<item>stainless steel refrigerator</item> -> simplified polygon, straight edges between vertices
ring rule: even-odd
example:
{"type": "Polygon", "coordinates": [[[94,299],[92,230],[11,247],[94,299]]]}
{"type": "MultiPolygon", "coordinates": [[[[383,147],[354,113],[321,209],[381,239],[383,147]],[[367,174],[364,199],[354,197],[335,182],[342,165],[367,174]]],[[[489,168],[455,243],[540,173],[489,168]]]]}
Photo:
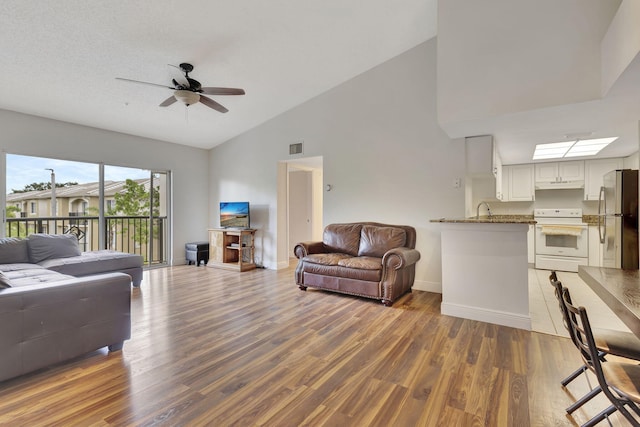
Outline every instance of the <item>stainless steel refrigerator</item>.
{"type": "Polygon", "coordinates": [[[603,246],[603,266],[607,267],[627,269],[638,269],[639,263],[638,218],[638,170],[614,170],[604,175],[603,182],[600,192],[598,208],[598,227],[600,238],[600,242],[603,246]]]}

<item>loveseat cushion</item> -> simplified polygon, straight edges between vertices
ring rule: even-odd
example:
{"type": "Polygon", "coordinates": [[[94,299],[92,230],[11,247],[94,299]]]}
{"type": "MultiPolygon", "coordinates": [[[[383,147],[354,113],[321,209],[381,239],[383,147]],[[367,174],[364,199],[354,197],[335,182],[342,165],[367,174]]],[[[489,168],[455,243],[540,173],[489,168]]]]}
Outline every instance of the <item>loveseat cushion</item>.
{"type": "Polygon", "coordinates": [[[336,265],[331,266],[329,265],[313,264],[305,263],[304,275],[310,274],[314,275],[334,277],[338,278],[359,280],[372,282],[376,284],[381,281],[381,269],[373,270],[352,268],[336,265]]]}
{"type": "Polygon", "coordinates": [[[27,244],[27,240],[16,238],[0,238],[0,264],[25,263],[30,263],[27,244]]]}
{"type": "Polygon", "coordinates": [[[39,263],[45,260],[50,259],[71,257],[80,255],[81,253],[76,236],[71,234],[61,234],[57,235],[43,234],[33,234],[28,237],[28,244],[29,258],[32,263],[39,263]]]}
{"type": "Polygon", "coordinates": [[[361,224],[330,224],[325,229],[323,235],[323,243],[327,252],[344,253],[354,256],[358,255],[358,251],[360,244],[360,237],[362,226],[361,224]]]}
{"type": "Polygon", "coordinates": [[[376,257],[381,258],[388,250],[404,246],[406,242],[406,233],[404,229],[393,227],[384,227],[368,225],[364,225],[361,230],[360,243],[358,252],[358,256],[376,257]]]}
{"type": "Polygon", "coordinates": [[[338,265],[344,267],[356,269],[367,270],[381,270],[382,266],[381,258],[375,257],[360,256],[358,257],[352,257],[343,259],[338,262],[338,265]]]}
{"type": "Polygon", "coordinates": [[[367,281],[378,282],[381,280],[382,263],[380,258],[364,257],[353,257],[343,254],[313,254],[303,258],[305,265],[303,272],[312,274],[367,281]]]}
{"type": "Polygon", "coordinates": [[[325,254],[312,254],[303,258],[307,262],[324,265],[337,265],[342,260],[346,258],[352,258],[352,256],[346,254],[340,253],[329,253],[325,254]]]}

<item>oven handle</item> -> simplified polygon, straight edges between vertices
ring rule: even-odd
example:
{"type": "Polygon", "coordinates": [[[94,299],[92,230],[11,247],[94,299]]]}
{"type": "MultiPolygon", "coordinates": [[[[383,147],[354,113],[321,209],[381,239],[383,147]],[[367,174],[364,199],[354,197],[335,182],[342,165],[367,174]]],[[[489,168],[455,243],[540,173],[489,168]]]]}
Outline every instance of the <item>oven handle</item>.
{"type": "Polygon", "coordinates": [[[603,225],[603,210],[606,214],[606,200],[604,197],[604,193],[605,189],[603,185],[600,188],[598,200],[598,229],[599,239],[601,244],[605,243],[606,235],[606,229],[603,225]]]}

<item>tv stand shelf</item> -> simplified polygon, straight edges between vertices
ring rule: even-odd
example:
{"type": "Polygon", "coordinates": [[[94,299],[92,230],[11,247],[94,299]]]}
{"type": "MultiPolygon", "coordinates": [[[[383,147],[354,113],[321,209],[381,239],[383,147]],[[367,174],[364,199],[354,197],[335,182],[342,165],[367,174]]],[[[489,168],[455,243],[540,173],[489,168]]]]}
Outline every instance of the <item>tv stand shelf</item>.
{"type": "Polygon", "coordinates": [[[209,262],[206,266],[243,272],[256,268],[254,257],[254,253],[255,229],[245,229],[218,228],[214,229],[209,229],[209,262]]]}

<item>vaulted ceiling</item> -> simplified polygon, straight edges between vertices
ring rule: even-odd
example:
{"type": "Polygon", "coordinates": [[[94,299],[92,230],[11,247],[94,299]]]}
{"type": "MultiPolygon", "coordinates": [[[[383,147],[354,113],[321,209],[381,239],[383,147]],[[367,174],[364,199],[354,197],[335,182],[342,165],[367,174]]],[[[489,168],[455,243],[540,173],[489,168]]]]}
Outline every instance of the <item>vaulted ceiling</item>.
{"type": "Polygon", "coordinates": [[[244,0],[240,1],[196,0],[187,2],[172,0],[125,1],[69,0],[43,1],[4,0],[0,4],[0,108],[105,129],[196,147],[210,148],[260,124],[341,83],[435,36],[436,32],[436,0],[402,0],[398,2],[383,0],[244,0]],[[118,77],[169,85],[177,70],[167,64],[177,65],[184,61],[196,66],[190,75],[205,86],[244,88],[245,96],[211,96],[230,110],[223,115],[201,104],[158,107],[172,93],[169,89],[119,81],[118,77]]]}
{"type": "MultiPolygon", "coordinates": [[[[0,2],[0,108],[205,149],[216,146],[436,36],[437,29],[458,31],[463,39],[479,34],[453,21],[438,22],[437,0],[307,0],[243,1],[197,0],[182,2],[174,0],[136,1],[58,0],[4,0],[0,2]],[[172,94],[170,89],[121,81],[118,77],[170,86],[178,70],[172,66],[186,61],[196,67],[190,75],[205,86],[244,88],[246,96],[210,96],[230,110],[224,115],[199,103],[186,107],[178,102],[164,108],[158,105],[172,94]]],[[[623,156],[637,151],[640,85],[640,58],[636,58],[604,99],[503,114],[442,125],[451,138],[487,133],[495,135],[504,163],[529,163],[536,142],[553,142],[568,131],[587,130],[596,136],[620,135],[621,139],[604,152],[604,156],[623,156]]],[[[502,29],[521,28],[490,8],[502,8],[504,2],[497,0],[474,7],[487,8],[487,15],[476,24],[482,29],[499,27],[498,40],[511,40],[502,29]]],[[[459,101],[493,105],[496,97],[472,96],[464,89],[459,101]]],[[[446,6],[462,16],[469,15],[469,4],[447,0],[446,6]]],[[[488,43],[490,54],[486,64],[491,69],[494,56],[502,51],[494,43],[488,43]]],[[[553,16],[554,1],[546,1],[542,17],[553,16]]],[[[586,17],[574,13],[566,26],[569,33],[576,28],[570,20],[582,20],[586,17]]],[[[509,3],[511,14],[522,14],[523,5],[509,3]]],[[[614,11],[621,0],[607,0],[614,11]]],[[[554,34],[545,35],[552,47],[554,34]]],[[[461,56],[459,48],[447,54],[461,56]]],[[[607,14],[602,23],[606,26],[611,18],[607,14]]],[[[444,50],[438,41],[439,58],[444,50]]],[[[483,74],[476,66],[468,69],[483,74]]],[[[579,12],[583,6],[571,3],[579,12]]],[[[518,53],[517,39],[512,41],[518,53]]]]}

